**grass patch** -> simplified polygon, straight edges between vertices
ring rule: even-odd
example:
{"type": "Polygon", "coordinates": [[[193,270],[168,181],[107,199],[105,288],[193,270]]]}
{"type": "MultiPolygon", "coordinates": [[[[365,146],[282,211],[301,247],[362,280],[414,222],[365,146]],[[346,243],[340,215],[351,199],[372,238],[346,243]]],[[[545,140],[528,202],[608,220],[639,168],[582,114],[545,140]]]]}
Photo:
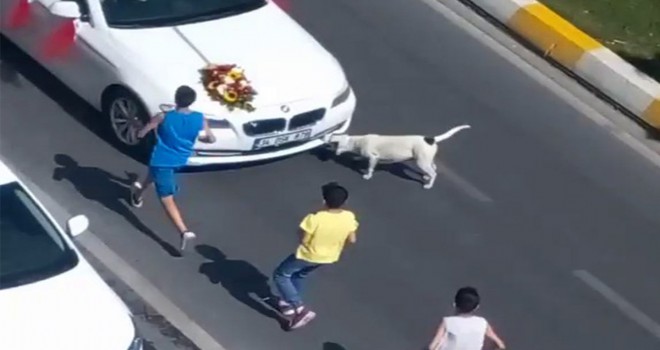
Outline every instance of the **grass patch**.
{"type": "Polygon", "coordinates": [[[660,0],[538,0],[591,36],[599,41],[636,67],[660,82],[660,0]]]}

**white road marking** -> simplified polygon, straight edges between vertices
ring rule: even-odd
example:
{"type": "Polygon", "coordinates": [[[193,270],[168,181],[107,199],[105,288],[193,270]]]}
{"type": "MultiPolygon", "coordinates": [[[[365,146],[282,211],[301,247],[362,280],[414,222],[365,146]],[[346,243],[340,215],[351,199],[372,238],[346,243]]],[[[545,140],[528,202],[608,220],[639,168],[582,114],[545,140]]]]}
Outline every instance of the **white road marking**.
{"type": "Polygon", "coordinates": [[[615,291],[586,270],[577,270],[572,273],[588,286],[603,297],[609,302],[619,309],[624,315],[659,339],[660,339],[660,325],[629,302],[615,291]]]}
{"type": "MultiPolygon", "coordinates": [[[[456,12],[443,2],[456,2],[452,0],[420,0],[484,45],[522,71],[531,78],[547,88],[582,114],[598,125],[605,128],[619,140],[656,166],[660,168],[660,155],[633,136],[619,127],[593,107],[580,99],[576,95],[526,60],[520,54],[515,52],[514,48],[518,50],[527,50],[514,43],[510,49],[492,36],[498,34],[512,40],[507,34],[501,32],[499,28],[493,27],[497,32],[489,33],[471,22],[456,12]]],[[[468,8],[470,12],[487,26],[493,26],[468,8]]],[[[542,61],[548,67],[552,67],[548,62],[542,61]]],[[[623,118],[630,119],[625,116],[618,114],[623,118]]],[[[457,2],[458,6],[464,6],[457,2]]],[[[586,90],[580,84],[580,88],[586,90]]]]}
{"type": "Polygon", "coordinates": [[[468,195],[473,198],[481,202],[489,203],[494,201],[491,198],[482,191],[461,176],[459,175],[447,166],[437,161],[437,171],[454,184],[461,189],[468,195]]]}

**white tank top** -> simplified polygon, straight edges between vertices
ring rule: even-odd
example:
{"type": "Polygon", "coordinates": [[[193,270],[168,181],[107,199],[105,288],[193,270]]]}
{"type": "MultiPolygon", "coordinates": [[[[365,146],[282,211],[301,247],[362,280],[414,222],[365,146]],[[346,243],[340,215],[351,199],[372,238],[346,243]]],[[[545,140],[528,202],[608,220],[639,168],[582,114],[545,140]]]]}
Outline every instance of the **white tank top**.
{"type": "Polygon", "coordinates": [[[481,350],[483,346],[488,323],[483,317],[475,316],[451,316],[444,318],[446,329],[446,336],[445,343],[441,346],[439,350],[481,350]]]}

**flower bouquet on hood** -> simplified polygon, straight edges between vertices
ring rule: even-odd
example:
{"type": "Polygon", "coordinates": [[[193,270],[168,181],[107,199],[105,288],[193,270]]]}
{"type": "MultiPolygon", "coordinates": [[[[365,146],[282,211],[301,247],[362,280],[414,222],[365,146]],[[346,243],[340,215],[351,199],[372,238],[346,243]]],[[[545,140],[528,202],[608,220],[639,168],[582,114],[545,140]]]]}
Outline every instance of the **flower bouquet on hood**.
{"type": "Polygon", "coordinates": [[[229,112],[237,108],[251,112],[255,110],[252,102],[257,92],[250,84],[246,77],[243,69],[234,64],[226,65],[210,64],[200,70],[202,83],[212,100],[217,101],[228,108],[229,112]]]}

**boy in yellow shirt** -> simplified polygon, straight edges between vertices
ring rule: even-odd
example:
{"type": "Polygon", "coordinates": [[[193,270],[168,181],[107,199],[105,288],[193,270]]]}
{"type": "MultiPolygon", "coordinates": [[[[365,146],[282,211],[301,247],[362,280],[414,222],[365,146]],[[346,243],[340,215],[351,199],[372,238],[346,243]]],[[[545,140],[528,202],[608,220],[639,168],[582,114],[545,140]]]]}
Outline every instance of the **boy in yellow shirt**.
{"type": "Polygon", "coordinates": [[[322,266],[338,262],[346,242],[356,243],[356,232],[359,225],[354,213],[343,208],[349,194],[345,188],[334,182],[322,186],[322,194],[325,206],[322,210],[307,215],[300,224],[302,239],[295,253],[286,258],[274,271],[273,280],[279,292],[280,298],[278,306],[284,316],[293,316],[289,325],[290,329],[300,328],[315,318],[316,314],[303,304],[300,294],[303,280],[313,271],[322,266]]]}

